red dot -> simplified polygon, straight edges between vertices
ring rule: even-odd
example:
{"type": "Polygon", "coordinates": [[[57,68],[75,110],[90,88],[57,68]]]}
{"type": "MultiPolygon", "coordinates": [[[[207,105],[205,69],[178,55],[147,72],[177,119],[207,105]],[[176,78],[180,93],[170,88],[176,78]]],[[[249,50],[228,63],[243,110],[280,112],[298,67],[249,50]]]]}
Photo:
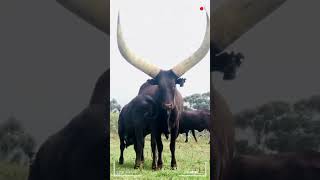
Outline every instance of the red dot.
{"type": "Polygon", "coordinates": [[[202,12],[204,8],[202,7],[200,7],[200,9],[202,12]]]}

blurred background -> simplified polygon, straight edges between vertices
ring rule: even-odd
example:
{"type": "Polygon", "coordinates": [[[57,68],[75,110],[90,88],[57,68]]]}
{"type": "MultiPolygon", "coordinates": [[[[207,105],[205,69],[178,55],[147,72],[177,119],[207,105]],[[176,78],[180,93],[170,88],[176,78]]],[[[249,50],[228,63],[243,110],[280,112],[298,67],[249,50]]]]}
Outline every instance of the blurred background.
{"type": "MultiPolygon", "coordinates": [[[[291,0],[283,4],[280,8],[245,34],[231,46],[226,50],[244,53],[245,59],[239,70],[237,78],[232,81],[223,81],[221,74],[215,74],[214,82],[215,86],[226,98],[235,116],[237,132],[236,136],[238,143],[238,151],[245,153],[273,153],[290,151],[311,150],[320,150],[320,144],[319,140],[320,130],[319,106],[320,84],[318,83],[320,62],[318,56],[320,39],[318,33],[320,29],[319,24],[315,21],[319,14],[318,9],[320,2],[316,1],[302,2],[298,0],[291,0]]],[[[219,4],[224,0],[217,0],[215,4],[215,8],[219,8],[219,4]]]]}

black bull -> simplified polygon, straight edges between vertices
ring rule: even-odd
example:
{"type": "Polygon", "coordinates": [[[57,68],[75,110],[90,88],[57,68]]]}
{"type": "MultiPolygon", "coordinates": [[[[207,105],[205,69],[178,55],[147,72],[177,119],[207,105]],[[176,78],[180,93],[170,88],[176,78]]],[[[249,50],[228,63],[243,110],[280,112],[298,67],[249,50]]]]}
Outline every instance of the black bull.
{"type": "Polygon", "coordinates": [[[134,144],[134,148],[136,153],[135,168],[140,167],[144,160],[143,147],[144,149],[144,137],[151,133],[151,127],[154,123],[154,121],[157,116],[156,105],[154,101],[150,96],[138,95],[131,101],[123,107],[120,113],[118,123],[118,131],[120,142],[120,153],[119,164],[123,164],[124,160],[123,153],[124,149],[133,144],[134,144]]]}
{"type": "Polygon", "coordinates": [[[178,78],[170,71],[161,71],[155,79],[149,80],[141,86],[139,91],[139,95],[148,95],[152,97],[158,106],[157,110],[158,114],[157,118],[154,123],[156,123],[152,126],[151,133],[152,131],[151,140],[152,152],[153,156],[152,169],[161,169],[163,164],[162,157],[163,146],[161,138],[161,134],[163,133],[167,136],[170,132],[170,140],[171,162],[171,167],[174,168],[177,166],[175,156],[175,145],[176,139],[178,135],[179,121],[183,107],[183,99],[180,93],[176,88],[176,83],[180,84],[183,80],[178,78]],[[158,155],[156,154],[156,150],[158,150],[158,155]]]}
{"type": "Polygon", "coordinates": [[[197,141],[194,130],[196,130],[200,132],[204,130],[204,129],[209,130],[210,122],[210,111],[208,110],[191,110],[189,111],[183,111],[181,115],[179,130],[180,135],[181,134],[184,133],[186,134],[186,138],[185,142],[188,142],[188,132],[191,130],[194,137],[195,141],[197,141]]]}
{"type": "MultiPolygon", "coordinates": [[[[183,99],[180,93],[176,88],[176,83],[181,85],[184,83],[184,79],[178,78],[173,72],[169,71],[161,71],[156,78],[149,80],[140,87],[139,93],[138,97],[142,97],[149,96],[154,102],[156,107],[155,111],[157,115],[154,121],[146,127],[142,125],[136,128],[146,129],[143,130],[144,134],[137,138],[137,135],[132,133],[130,134],[130,138],[135,138],[140,141],[135,148],[139,152],[136,159],[135,168],[140,166],[142,157],[143,151],[144,142],[143,137],[151,132],[151,147],[153,155],[152,169],[161,169],[163,165],[162,157],[163,145],[161,138],[161,134],[165,134],[167,138],[169,133],[170,135],[171,167],[174,168],[177,166],[175,156],[175,145],[176,139],[178,135],[179,121],[180,117],[183,107],[183,99]]],[[[143,99],[139,98],[132,103],[131,101],[125,109],[120,114],[121,128],[125,126],[123,123],[127,118],[134,122],[132,115],[132,109],[139,109],[140,104],[142,103],[143,99]],[[134,108],[132,104],[138,105],[134,108]]],[[[123,164],[123,144],[120,148],[121,152],[121,156],[118,163],[123,164]]],[[[120,134],[120,143],[122,143],[121,134],[127,133],[123,130],[120,134]]],[[[142,121],[138,119],[134,121],[142,121]]],[[[126,129],[129,131],[130,128],[126,129]]],[[[141,115],[136,115],[140,116],[141,119],[141,115]]]]}

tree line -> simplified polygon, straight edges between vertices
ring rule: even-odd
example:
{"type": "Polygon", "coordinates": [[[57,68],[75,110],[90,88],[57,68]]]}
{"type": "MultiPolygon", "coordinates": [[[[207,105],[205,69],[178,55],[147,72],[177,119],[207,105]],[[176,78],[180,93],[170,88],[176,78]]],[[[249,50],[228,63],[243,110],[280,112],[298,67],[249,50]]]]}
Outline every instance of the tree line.
{"type": "MultiPolygon", "coordinates": [[[[189,96],[184,97],[184,109],[187,110],[196,110],[205,109],[209,110],[210,108],[210,92],[205,92],[207,93],[196,93],[189,96]]],[[[122,108],[121,106],[115,98],[112,98],[110,101],[110,112],[120,112],[122,108]]]]}
{"type": "Polygon", "coordinates": [[[236,152],[243,154],[269,154],[283,152],[320,151],[320,95],[317,96],[314,96],[291,103],[280,101],[270,102],[254,108],[245,110],[236,114],[235,116],[236,136],[236,152]]]}

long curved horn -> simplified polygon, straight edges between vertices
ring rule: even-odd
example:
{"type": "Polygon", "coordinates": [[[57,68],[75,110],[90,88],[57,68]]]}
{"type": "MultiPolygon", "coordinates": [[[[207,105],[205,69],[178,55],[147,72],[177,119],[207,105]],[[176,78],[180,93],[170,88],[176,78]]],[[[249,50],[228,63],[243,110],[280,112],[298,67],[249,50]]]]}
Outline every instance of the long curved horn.
{"type": "Polygon", "coordinates": [[[172,70],[178,77],[180,77],[190,69],[203,59],[207,53],[210,49],[210,21],[208,13],[206,11],[206,14],[207,22],[205,35],[201,45],[192,55],[178,64],[174,67],[173,66],[172,70]]]}
{"type": "Polygon", "coordinates": [[[118,47],[122,56],[132,65],[140,70],[153,78],[155,78],[159,73],[161,69],[154,65],[144,60],[140,57],[136,56],[127,46],[123,38],[123,37],[120,20],[120,12],[118,15],[117,33],[117,37],[118,47]]]}
{"type": "Polygon", "coordinates": [[[72,12],[79,16],[102,31],[107,34],[109,34],[109,29],[110,23],[109,19],[110,5],[110,1],[108,0],[57,0],[57,2],[61,4],[72,12]]]}
{"type": "Polygon", "coordinates": [[[211,37],[212,43],[218,50],[222,51],[235,41],[241,36],[249,30],[255,25],[266,17],[270,14],[287,0],[224,0],[221,4],[213,13],[213,19],[214,17],[213,26],[213,33],[211,37]]]}

